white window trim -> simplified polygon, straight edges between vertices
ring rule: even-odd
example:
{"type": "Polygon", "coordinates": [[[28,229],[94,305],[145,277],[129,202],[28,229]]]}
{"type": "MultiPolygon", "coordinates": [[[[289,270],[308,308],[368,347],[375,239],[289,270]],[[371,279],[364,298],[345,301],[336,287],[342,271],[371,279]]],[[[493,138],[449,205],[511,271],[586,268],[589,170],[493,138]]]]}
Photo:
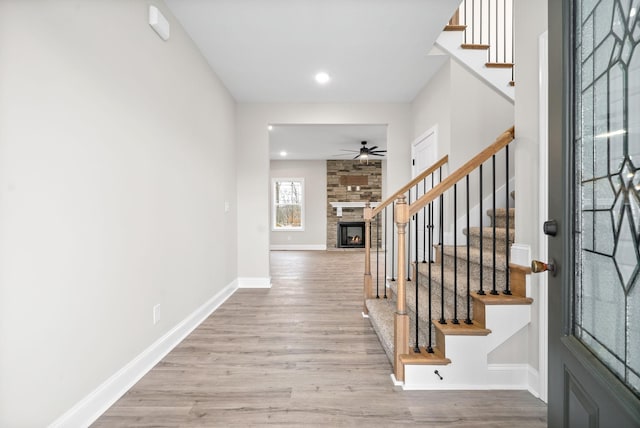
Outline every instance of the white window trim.
{"type": "Polygon", "coordinates": [[[304,178],[298,177],[294,178],[286,177],[276,177],[272,178],[271,189],[271,230],[275,232],[305,232],[305,185],[304,178]],[[276,228],[275,222],[276,220],[276,211],[275,190],[276,182],[288,182],[286,181],[300,182],[302,192],[300,205],[301,205],[301,227],[282,227],[276,228]]]}

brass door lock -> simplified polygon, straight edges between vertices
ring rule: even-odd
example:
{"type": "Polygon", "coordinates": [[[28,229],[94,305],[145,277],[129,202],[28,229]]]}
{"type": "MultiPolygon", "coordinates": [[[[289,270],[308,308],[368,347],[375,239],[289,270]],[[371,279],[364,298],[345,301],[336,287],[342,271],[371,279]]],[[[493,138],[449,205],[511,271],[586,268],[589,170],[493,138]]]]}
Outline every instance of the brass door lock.
{"type": "Polygon", "coordinates": [[[548,263],[545,263],[541,261],[535,260],[531,261],[531,269],[533,273],[539,273],[547,271],[553,276],[557,275],[556,274],[556,265],[554,260],[550,259],[548,263]]]}

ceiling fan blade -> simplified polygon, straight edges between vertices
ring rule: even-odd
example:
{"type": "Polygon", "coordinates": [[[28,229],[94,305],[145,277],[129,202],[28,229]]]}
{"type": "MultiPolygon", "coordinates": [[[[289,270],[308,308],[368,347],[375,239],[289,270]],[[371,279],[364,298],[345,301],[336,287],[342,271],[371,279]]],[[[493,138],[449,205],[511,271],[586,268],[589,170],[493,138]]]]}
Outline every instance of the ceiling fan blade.
{"type": "Polygon", "coordinates": [[[341,149],[340,150],[340,151],[344,151],[354,153],[358,153],[361,151],[357,150],[341,149]]]}
{"type": "Polygon", "coordinates": [[[360,154],[359,154],[353,158],[353,160],[358,159],[360,156],[360,154]]]}
{"type": "Polygon", "coordinates": [[[377,150],[373,151],[370,151],[370,153],[385,153],[388,151],[386,150],[377,150]]]}
{"type": "Polygon", "coordinates": [[[370,148],[369,147],[369,152],[371,152],[378,148],[378,146],[374,146],[370,148]]]}
{"type": "Polygon", "coordinates": [[[370,155],[375,156],[380,156],[382,157],[386,155],[379,153],[370,153],[370,155]]]}

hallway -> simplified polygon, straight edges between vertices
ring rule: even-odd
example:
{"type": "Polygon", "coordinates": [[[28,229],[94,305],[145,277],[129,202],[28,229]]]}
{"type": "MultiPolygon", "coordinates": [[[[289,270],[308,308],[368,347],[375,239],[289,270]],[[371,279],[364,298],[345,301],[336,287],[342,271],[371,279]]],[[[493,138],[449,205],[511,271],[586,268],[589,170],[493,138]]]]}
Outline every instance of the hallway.
{"type": "Polygon", "coordinates": [[[546,427],[546,405],[525,391],[405,391],[393,385],[390,378],[391,367],[368,320],[362,318],[362,252],[271,252],[272,289],[239,289],[198,328],[97,421],[94,427],[189,427],[282,425],[295,426],[389,426],[401,424],[425,426],[480,427],[546,427]]]}

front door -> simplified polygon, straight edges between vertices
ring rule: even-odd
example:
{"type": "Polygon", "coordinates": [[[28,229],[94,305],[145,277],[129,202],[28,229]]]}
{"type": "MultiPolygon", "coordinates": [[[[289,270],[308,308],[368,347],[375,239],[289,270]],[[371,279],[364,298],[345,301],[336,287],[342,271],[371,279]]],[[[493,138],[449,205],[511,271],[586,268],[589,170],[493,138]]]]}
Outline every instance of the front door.
{"type": "Polygon", "coordinates": [[[557,233],[549,229],[549,257],[557,261],[556,276],[549,275],[549,427],[640,427],[640,62],[640,0],[549,0],[549,217],[557,221],[557,233]]]}

